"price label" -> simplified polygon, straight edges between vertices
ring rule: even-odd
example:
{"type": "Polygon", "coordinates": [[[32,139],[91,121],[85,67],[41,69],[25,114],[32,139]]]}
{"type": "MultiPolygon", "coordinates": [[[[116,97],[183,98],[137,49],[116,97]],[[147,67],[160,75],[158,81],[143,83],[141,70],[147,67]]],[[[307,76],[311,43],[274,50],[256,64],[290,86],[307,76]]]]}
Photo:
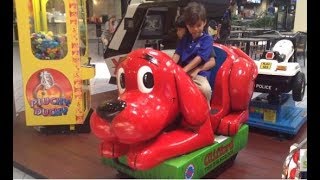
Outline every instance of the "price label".
{"type": "Polygon", "coordinates": [[[264,121],[274,123],[276,122],[276,110],[264,109],[264,118],[263,116],[264,121]]]}

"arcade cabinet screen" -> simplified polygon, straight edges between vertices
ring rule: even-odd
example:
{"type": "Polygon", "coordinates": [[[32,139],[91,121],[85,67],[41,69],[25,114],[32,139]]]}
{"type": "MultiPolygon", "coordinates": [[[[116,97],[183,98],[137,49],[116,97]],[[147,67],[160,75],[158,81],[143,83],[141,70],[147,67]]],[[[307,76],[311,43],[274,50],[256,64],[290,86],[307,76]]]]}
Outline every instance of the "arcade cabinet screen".
{"type": "Polygon", "coordinates": [[[161,39],[164,33],[164,12],[154,11],[149,11],[147,16],[146,17],[143,26],[142,24],[141,32],[139,38],[140,39],[161,39]]]}

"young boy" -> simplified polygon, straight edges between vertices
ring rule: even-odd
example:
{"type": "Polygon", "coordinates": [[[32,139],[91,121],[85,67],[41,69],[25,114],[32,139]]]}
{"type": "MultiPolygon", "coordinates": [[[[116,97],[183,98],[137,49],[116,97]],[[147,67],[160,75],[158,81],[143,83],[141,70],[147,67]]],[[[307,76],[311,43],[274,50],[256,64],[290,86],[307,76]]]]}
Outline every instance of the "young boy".
{"type": "Polygon", "coordinates": [[[218,25],[216,21],[212,19],[208,22],[208,34],[212,36],[215,42],[218,38],[217,36],[218,34],[218,25]]]}
{"type": "Polygon", "coordinates": [[[116,20],[116,16],[114,15],[112,15],[109,19],[108,21],[104,22],[104,30],[101,36],[101,39],[105,47],[106,48],[108,44],[111,39],[112,36],[115,31],[116,28],[118,24],[116,20]]]}
{"type": "MultiPolygon", "coordinates": [[[[203,5],[195,2],[191,2],[185,7],[183,16],[186,27],[188,31],[184,33],[186,33],[179,42],[175,52],[173,56],[173,60],[181,65],[186,73],[188,73],[209,102],[210,102],[212,92],[210,84],[208,80],[210,77],[210,70],[215,64],[214,58],[209,58],[212,56],[213,48],[212,46],[213,42],[213,38],[205,32],[204,28],[206,24],[206,11],[203,5]]],[[[179,30],[177,27],[177,34],[179,38],[179,30]]]]}

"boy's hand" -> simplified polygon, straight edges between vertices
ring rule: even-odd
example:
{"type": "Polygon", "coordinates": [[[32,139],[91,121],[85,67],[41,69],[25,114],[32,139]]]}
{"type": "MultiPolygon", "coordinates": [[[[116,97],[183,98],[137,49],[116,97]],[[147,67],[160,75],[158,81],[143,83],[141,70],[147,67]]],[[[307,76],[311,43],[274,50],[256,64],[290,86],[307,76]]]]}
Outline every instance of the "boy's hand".
{"type": "Polygon", "coordinates": [[[196,78],[195,77],[195,75],[196,77],[199,72],[199,70],[198,69],[194,69],[190,71],[189,70],[188,74],[191,78],[192,79],[196,78]]]}

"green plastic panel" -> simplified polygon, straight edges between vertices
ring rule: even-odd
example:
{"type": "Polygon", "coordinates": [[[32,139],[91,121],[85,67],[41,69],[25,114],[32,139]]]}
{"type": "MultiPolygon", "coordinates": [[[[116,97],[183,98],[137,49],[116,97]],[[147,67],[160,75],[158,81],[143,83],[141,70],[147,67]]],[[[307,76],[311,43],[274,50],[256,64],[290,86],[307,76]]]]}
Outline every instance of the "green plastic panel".
{"type": "Polygon", "coordinates": [[[113,167],[119,171],[132,177],[144,179],[145,178],[152,179],[156,178],[173,179],[196,179],[201,178],[237,153],[247,145],[249,127],[245,123],[240,129],[238,133],[232,137],[215,135],[215,143],[211,145],[190,153],[168,160],[157,166],[151,169],[143,171],[134,170],[130,168],[126,165],[126,157],[124,156],[121,157],[116,161],[112,159],[102,158],[103,163],[112,167],[113,167]]]}

